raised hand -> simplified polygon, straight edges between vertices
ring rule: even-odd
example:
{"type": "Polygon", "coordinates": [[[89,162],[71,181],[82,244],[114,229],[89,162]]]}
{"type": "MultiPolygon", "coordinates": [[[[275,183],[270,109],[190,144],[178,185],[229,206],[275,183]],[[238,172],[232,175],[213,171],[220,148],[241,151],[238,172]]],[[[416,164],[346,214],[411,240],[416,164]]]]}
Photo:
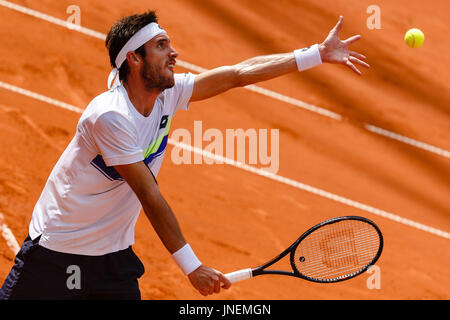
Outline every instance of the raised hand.
{"type": "Polygon", "coordinates": [[[367,68],[371,67],[367,63],[361,60],[366,60],[365,56],[359,53],[349,50],[348,47],[362,37],[360,35],[356,35],[349,38],[343,41],[339,39],[338,33],[342,28],[343,22],[343,18],[341,15],[339,20],[335,27],[331,30],[324,42],[319,45],[319,49],[323,63],[324,62],[339,64],[342,64],[348,67],[352,70],[359,75],[361,75],[361,71],[354,65],[357,64],[367,68]]]}

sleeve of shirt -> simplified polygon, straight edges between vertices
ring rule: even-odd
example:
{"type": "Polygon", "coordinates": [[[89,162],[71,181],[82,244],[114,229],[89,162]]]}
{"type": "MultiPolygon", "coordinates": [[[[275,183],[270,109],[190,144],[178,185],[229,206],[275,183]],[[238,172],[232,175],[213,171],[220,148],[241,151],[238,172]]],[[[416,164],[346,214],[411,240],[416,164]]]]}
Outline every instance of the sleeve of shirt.
{"type": "Polygon", "coordinates": [[[174,114],[180,109],[188,111],[189,106],[189,101],[193,93],[194,83],[196,75],[191,73],[183,73],[181,74],[175,74],[174,96],[175,104],[174,114]]]}
{"type": "Polygon", "coordinates": [[[93,127],[93,133],[92,135],[96,145],[107,166],[123,165],[138,162],[144,160],[143,151],[138,144],[138,135],[135,127],[129,119],[116,112],[108,112],[101,115],[97,118],[93,127]]]}

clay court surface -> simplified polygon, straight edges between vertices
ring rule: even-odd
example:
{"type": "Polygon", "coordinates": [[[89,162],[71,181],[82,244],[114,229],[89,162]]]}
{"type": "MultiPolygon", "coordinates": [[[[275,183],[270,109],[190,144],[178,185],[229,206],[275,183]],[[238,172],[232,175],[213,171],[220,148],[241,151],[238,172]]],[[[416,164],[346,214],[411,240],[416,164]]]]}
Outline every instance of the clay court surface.
{"type": "MultiPolygon", "coordinates": [[[[279,129],[279,175],[446,232],[450,231],[450,158],[370,132],[363,127],[367,123],[446,150],[450,150],[450,48],[448,34],[449,1],[443,0],[414,0],[376,1],[381,10],[382,30],[368,30],[366,8],[375,1],[356,0],[291,1],[249,0],[188,0],[152,1],[133,1],[13,0],[18,4],[63,20],[68,19],[67,6],[75,4],[81,8],[81,26],[106,34],[113,23],[122,16],[157,8],[160,23],[168,32],[181,60],[209,69],[222,65],[237,63],[252,56],[289,51],[323,41],[341,14],[345,20],[341,38],[361,34],[363,38],[351,48],[366,55],[372,68],[359,77],[343,66],[327,65],[257,84],[262,87],[334,112],[342,116],[342,120],[336,120],[242,88],[232,90],[220,96],[191,104],[189,112],[180,111],[174,119],[171,130],[185,128],[193,132],[194,121],[203,120],[203,129],[279,129]],[[426,36],[424,47],[410,50],[403,42],[403,34],[411,27],[421,28],[426,36]]],[[[175,165],[171,159],[173,145],[169,145],[158,179],[162,191],[178,218],[185,236],[204,264],[225,272],[259,265],[280,252],[312,225],[329,218],[344,215],[364,216],[376,222],[383,231],[385,243],[384,251],[377,265],[381,271],[381,289],[369,290],[366,285],[369,274],[336,284],[317,284],[289,277],[265,276],[235,284],[230,290],[205,298],[196,292],[172,260],[142,212],[138,221],[134,249],[147,269],[139,284],[144,299],[450,299],[450,252],[449,239],[228,165],[175,165]]],[[[106,90],[106,79],[111,69],[103,41],[31,16],[0,6],[0,81],[76,106],[82,109],[97,95],[106,90]]],[[[26,238],[33,208],[52,168],[73,136],[80,114],[7,90],[0,88],[0,211],[20,244],[26,238]]],[[[0,236],[0,283],[13,265],[14,254],[0,236]]],[[[193,71],[177,66],[177,72],[193,71]]]]}

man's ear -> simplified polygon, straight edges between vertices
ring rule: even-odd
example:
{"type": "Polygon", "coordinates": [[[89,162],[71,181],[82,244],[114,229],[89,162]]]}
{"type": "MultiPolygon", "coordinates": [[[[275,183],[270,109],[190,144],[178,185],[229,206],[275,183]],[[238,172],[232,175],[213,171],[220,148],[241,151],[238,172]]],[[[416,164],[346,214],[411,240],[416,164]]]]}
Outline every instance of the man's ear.
{"type": "Polygon", "coordinates": [[[140,63],[142,58],[141,57],[140,55],[135,53],[136,52],[128,52],[126,56],[128,64],[131,65],[131,64],[136,65],[140,63]]]}

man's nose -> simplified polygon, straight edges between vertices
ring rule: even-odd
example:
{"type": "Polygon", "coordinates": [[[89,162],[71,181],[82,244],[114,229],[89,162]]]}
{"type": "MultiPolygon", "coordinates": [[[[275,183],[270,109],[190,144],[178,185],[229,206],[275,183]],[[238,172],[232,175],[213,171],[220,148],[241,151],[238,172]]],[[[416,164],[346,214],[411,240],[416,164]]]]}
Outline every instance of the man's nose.
{"type": "Polygon", "coordinates": [[[176,58],[179,54],[178,53],[173,47],[171,47],[170,54],[170,55],[172,58],[176,58]]]}

